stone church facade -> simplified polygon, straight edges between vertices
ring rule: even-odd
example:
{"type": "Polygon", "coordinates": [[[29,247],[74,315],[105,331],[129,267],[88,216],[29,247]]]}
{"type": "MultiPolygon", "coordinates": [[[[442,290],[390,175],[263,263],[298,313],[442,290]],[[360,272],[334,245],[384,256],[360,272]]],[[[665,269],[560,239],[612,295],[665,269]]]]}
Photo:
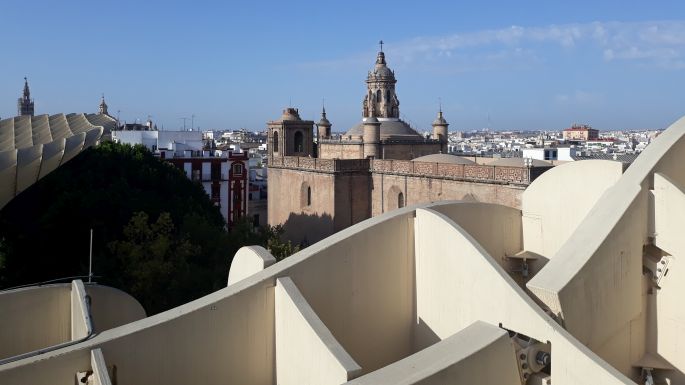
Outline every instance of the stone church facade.
{"type": "Polygon", "coordinates": [[[369,71],[366,82],[367,88],[362,107],[362,120],[337,139],[331,137],[331,124],[324,109],[319,123],[301,119],[296,108],[286,108],[278,120],[268,122],[269,175],[268,220],[271,225],[284,225],[286,237],[296,243],[311,244],[365,219],[408,205],[443,200],[468,200],[503,204],[520,209],[521,194],[530,181],[545,169],[481,165],[446,153],[447,146],[448,124],[440,110],[434,123],[431,138],[424,138],[400,118],[398,97],[395,92],[395,73],[387,67],[384,52],[379,51],[373,71],[369,71]]]}

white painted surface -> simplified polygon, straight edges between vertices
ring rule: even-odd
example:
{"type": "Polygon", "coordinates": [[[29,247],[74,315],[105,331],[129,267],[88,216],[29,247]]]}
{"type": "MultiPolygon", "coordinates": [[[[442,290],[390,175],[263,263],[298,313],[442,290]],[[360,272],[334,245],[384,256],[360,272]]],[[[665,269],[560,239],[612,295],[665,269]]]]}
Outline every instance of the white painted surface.
{"type": "Polygon", "coordinates": [[[343,348],[309,305],[289,276],[277,279],[275,298],[276,362],[276,383],[280,385],[337,385],[355,377],[361,372],[361,368],[343,348]]]}
{"type": "Polygon", "coordinates": [[[246,246],[239,249],[233,258],[229,271],[227,285],[233,284],[257,273],[277,262],[276,260],[267,250],[260,246],[246,246]]]}
{"type": "Polygon", "coordinates": [[[415,384],[430,385],[458,384],[501,385],[520,385],[516,356],[513,346],[507,332],[494,326],[478,321],[455,334],[404,359],[347,383],[351,385],[411,385],[415,384]]]}
{"type": "Polygon", "coordinates": [[[83,283],[81,280],[74,280],[71,284],[71,340],[73,341],[82,339],[90,335],[93,330],[92,326],[88,301],[83,283]]]}
{"type": "Polygon", "coordinates": [[[584,160],[560,165],[547,171],[536,179],[524,192],[522,196],[523,229],[524,245],[525,250],[534,252],[552,259],[563,243],[568,239],[606,190],[615,184],[622,175],[622,163],[605,160],[584,160]]]}

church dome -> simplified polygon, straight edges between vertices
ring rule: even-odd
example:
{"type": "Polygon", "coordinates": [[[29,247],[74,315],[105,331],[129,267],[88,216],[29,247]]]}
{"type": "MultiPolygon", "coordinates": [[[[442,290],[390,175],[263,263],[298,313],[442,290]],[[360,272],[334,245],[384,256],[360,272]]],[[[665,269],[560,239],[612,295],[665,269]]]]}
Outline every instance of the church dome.
{"type": "MultiPolygon", "coordinates": [[[[380,119],[381,124],[380,127],[380,137],[382,140],[389,139],[393,139],[397,140],[402,139],[423,140],[423,137],[413,129],[404,121],[397,119],[390,120],[380,119]]],[[[377,119],[374,117],[369,117],[354,126],[345,133],[345,136],[363,136],[363,126],[365,121],[369,119],[377,119]]]]}
{"type": "Polygon", "coordinates": [[[320,120],[317,124],[318,126],[325,127],[331,127],[332,125],[328,119],[327,118],[325,108],[323,108],[322,113],[321,119],[320,120]]]}
{"type": "Polygon", "coordinates": [[[282,121],[297,121],[301,120],[301,119],[299,115],[299,111],[295,108],[287,108],[283,110],[283,113],[280,119],[282,121]]]}
{"type": "MultiPolygon", "coordinates": [[[[526,167],[525,158],[515,157],[513,158],[502,158],[492,161],[486,165],[492,166],[511,167],[526,167]]],[[[552,163],[546,161],[535,159],[531,159],[531,167],[553,167],[552,163]]]]}
{"type": "Polygon", "coordinates": [[[432,154],[419,157],[413,159],[413,161],[424,162],[440,163],[455,164],[461,164],[466,165],[475,164],[475,162],[471,160],[461,157],[455,155],[447,154],[432,154]]]}
{"type": "Polygon", "coordinates": [[[388,68],[386,63],[385,58],[384,52],[380,51],[378,53],[376,62],[373,70],[369,72],[369,77],[368,75],[369,80],[375,78],[386,78],[389,80],[394,80],[395,76],[393,71],[388,68]]]}
{"type": "Polygon", "coordinates": [[[384,66],[378,66],[370,73],[370,77],[375,76],[375,77],[386,78],[394,78],[394,74],[387,66],[383,65],[384,66]]]}
{"type": "Polygon", "coordinates": [[[324,117],[323,116],[317,124],[319,126],[331,126],[331,124],[329,120],[326,118],[324,117]]]}
{"type": "Polygon", "coordinates": [[[439,111],[438,116],[433,122],[432,125],[435,126],[442,125],[446,125],[448,124],[443,115],[442,111],[439,111]]]}

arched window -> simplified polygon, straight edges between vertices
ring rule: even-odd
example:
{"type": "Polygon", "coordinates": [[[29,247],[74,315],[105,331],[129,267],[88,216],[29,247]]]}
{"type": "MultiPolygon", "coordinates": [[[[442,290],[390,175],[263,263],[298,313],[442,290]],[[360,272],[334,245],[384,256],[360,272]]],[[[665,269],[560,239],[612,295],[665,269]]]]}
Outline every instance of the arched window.
{"type": "Polygon", "coordinates": [[[312,200],[311,193],[311,187],[307,187],[307,206],[311,206],[311,198],[312,200]]]}
{"type": "Polygon", "coordinates": [[[274,131],[273,136],[273,152],[278,152],[279,145],[279,141],[278,132],[274,131]]]}
{"type": "Polygon", "coordinates": [[[379,89],[378,91],[377,89],[376,98],[377,102],[379,102],[379,103],[383,101],[382,95],[382,91],[379,89]]]}
{"type": "Polygon", "coordinates": [[[303,152],[304,150],[304,145],[303,147],[304,141],[303,134],[301,131],[297,131],[294,136],[294,140],[295,152],[303,152]]]}
{"type": "Polygon", "coordinates": [[[398,195],[398,208],[400,208],[404,207],[404,197],[402,192],[401,191],[398,195]]]}
{"type": "Polygon", "coordinates": [[[388,103],[390,103],[390,92],[388,92],[386,91],[385,97],[385,101],[388,103]]]}

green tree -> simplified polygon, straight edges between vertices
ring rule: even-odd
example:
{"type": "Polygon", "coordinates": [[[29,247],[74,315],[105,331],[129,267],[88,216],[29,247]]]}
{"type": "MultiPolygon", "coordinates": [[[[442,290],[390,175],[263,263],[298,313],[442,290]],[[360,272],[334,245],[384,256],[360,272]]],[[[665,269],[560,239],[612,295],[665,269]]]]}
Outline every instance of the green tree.
{"type": "Polygon", "coordinates": [[[280,261],[299,251],[300,247],[297,245],[293,245],[291,241],[285,241],[281,239],[284,232],[284,228],[280,225],[272,226],[268,225],[261,230],[265,235],[266,241],[265,248],[275,257],[277,261],[280,261]]]}
{"type": "Polygon", "coordinates": [[[157,158],[143,146],[132,146],[105,142],[80,154],[20,194],[0,211],[0,288],[88,274],[89,234],[94,229],[93,250],[93,269],[99,283],[119,288],[133,295],[143,304],[149,315],[200,297],[225,286],[232,257],[239,248],[246,245],[263,245],[280,261],[300,249],[289,242],[282,241],[283,230],[280,226],[254,229],[248,220],[238,221],[228,233],[223,217],[200,184],[189,180],[181,169],[157,158]]]}
{"type": "MultiPolygon", "coordinates": [[[[93,250],[93,269],[99,283],[110,285],[131,293],[134,282],[127,263],[116,255],[109,246],[113,242],[134,242],[129,231],[132,220],[142,227],[141,211],[155,220],[149,231],[161,220],[158,226],[171,228],[163,238],[156,229],[157,246],[161,251],[167,238],[172,245],[184,245],[183,240],[192,245],[192,260],[187,269],[197,279],[197,286],[186,287],[186,292],[177,294],[177,303],[186,302],[224,286],[232,257],[241,245],[233,241],[226,231],[224,219],[217,207],[211,202],[202,186],[189,180],[181,170],[157,158],[143,146],[132,146],[106,142],[96,147],[88,149],[20,194],[0,211],[0,238],[4,238],[4,266],[0,266],[0,287],[8,287],[88,273],[89,235],[90,229],[94,229],[93,250]]],[[[156,277],[163,272],[163,264],[151,264],[150,268],[159,269],[146,276],[139,272],[139,276],[156,277]]],[[[164,310],[167,305],[158,307],[145,309],[150,313],[164,310]]],[[[145,292],[150,296],[167,294],[161,288],[159,293],[145,292]]],[[[155,303],[147,298],[136,297],[142,303],[155,303]]],[[[189,255],[181,253],[177,258],[189,255]]]]}
{"type": "Polygon", "coordinates": [[[124,229],[123,239],[110,242],[109,248],[115,258],[119,260],[123,267],[123,280],[128,281],[129,293],[136,298],[140,298],[144,307],[154,312],[178,305],[179,299],[184,300],[186,290],[200,282],[196,282],[198,277],[194,277],[190,274],[193,258],[199,254],[201,248],[194,245],[185,237],[179,237],[175,235],[175,228],[169,213],[162,212],[154,223],[150,223],[148,214],[141,212],[136,212],[124,229]]]}

